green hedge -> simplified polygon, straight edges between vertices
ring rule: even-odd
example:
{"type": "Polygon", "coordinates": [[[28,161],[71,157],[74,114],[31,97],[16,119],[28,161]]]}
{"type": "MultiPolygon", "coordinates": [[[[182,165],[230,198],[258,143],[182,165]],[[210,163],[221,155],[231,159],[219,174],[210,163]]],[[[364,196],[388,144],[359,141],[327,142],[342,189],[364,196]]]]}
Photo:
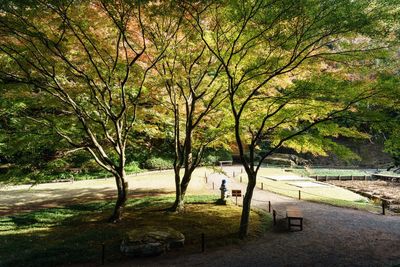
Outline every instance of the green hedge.
{"type": "Polygon", "coordinates": [[[169,159],[167,159],[156,157],[152,157],[154,158],[149,158],[149,159],[145,161],[144,166],[147,169],[169,169],[173,168],[173,161],[169,159]]]}

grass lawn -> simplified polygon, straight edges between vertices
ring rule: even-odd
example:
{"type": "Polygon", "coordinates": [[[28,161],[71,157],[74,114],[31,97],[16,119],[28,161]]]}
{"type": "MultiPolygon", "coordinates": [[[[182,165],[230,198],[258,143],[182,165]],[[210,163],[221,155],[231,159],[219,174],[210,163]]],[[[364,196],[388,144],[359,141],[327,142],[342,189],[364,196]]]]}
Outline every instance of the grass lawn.
{"type": "MultiPolygon", "coordinates": [[[[58,208],[44,209],[0,218],[0,266],[52,266],[83,262],[100,262],[101,244],[105,242],[106,250],[106,262],[117,261],[122,259],[119,249],[119,244],[126,231],[144,226],[168,226],[182,232],[186,238],[185,247],[181,249],[180,253],[189,253],[201,251],[201,233],[205,234],[207,248],[238,242],[236,234],[238,230],[241,208],[233,205],[221,206],[215,205],[216,196],[188,196],[188,202],[185,212],[180,214],[162,211],[172,204],[174,198],[170,195],[162,195],[160,196],[133,198],[129,199],[122,222],[115,224],[105,223],[111,213],[114,203],[109,201],[95,202],[74,205],[58,208]]],[[[250,236],[258,235],[272,224],[268,214],[257,212],[251,212],[250,236]]]]}
{"type": "MultiPolygon", "coordinates": [[[[322,187],[300,187],[289,184],[292,181],[276,181],[262,177],[263,176],[267,176],[273,174],[284,174],[283,170],[273,170],[270,168],[261,168],[258,174],[257,183],[257,187],[260,188],[262,182],[264,190],[271,191],[275,193],[295,198],[299,198],[299,189],[301,192],[301,199],[304,200],[328,204],[336,206],[346,207],[375,212],[381,212],[381,207],[364,197],[346,189],[330,185],[322,187]]],[[[247,183],[247,177],[243,175],[243,181],[247,183]]]]}

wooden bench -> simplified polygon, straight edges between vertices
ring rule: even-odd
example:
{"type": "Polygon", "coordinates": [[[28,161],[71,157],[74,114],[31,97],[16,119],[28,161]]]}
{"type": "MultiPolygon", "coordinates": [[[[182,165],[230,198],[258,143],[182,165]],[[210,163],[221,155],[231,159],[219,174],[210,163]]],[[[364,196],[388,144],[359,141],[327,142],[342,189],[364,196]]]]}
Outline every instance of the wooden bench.
{"type": "Polygon", "coordinates": [[[233,161],[219,161],[220,166],[221,168],[224,164],[228,165],[232,165],[233,163],[233,161]]]}
{"type": "Polygon", "coordinates": [[[292,229],[292,227],[299,227],[301,232],[303,229],[303,214],[301,210],[298,207],[294,206],[288,206],[286,209],[286,215],[288,223],[288,228],[290,232],[292,229]]]}

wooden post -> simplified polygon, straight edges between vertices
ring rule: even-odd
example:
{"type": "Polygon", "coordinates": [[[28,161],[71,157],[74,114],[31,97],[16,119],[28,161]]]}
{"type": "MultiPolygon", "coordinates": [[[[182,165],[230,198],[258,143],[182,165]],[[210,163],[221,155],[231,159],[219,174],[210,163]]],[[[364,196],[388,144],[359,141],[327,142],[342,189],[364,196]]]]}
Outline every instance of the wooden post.
{"type": "Polygon", "coordinates": [[[316,175],[316,181],[318,181],[318,175],[316,175]]]}
{"type": "Polygon", "coordinates": [[[273,225],[276,225],[276,212],[277,211],[273,210],[273,225]]]}
{"type": "Polygon", "coordinates": [[[206,251],[205,250],[205,235],[203,232],[201,235],[202,252],[206,251]]]}
{"type": "Polygon", "coordinates": [[[263,190],[263,182],[261,182],[261,190],[263,190]]]}
{"type": "Polygon", "coordinates": [[[205,180],[207,184],[208,182],[208,177],[206,175],[205,180]]]}
{"type": "Polygon", "coordinates": [[[101,265],[104,265],[105,261],[105,245],[106,244],[102,243],[102,252],[101,261],[101,265]]]}
{"type": "Polygon", "coordinates": [[[271,213],[271,201],[268,201],[268,212],[271,213]]]}
{"type": "Polygon", "coordinates": [[[301,191],[299,189],[298,196],[299,201],[301,198],[301,191]]]}
{"type": "Polygon", "coordinates": [[[381,200],[382,202],[382,215],[385,215],[385,201],[381,200]]]}

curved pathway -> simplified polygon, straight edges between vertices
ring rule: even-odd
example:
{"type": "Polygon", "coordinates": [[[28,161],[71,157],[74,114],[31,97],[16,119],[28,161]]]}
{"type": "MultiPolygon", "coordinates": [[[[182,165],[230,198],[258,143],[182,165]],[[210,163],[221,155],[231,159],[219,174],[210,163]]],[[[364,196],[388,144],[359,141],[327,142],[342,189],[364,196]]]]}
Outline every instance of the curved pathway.
{"type": "MultiPolygon", "coordinates": [[[[299,232],[280,231],[278,226],[256,240],[199,254],[177,256],[172,254],[153,259],[141,259],[124,263],[123,266],[244,266],[370,266],[400,266],[400,216],[384,216],[367,212],[331,206],[298,200],[255,189],[253,206],[264,210],[268,209],[267,201],[271,201],[274,208],[283,210],[288,205],[295,205],[303,210],[304,216],[303,231],[299,232]]],[[[234,179],[225,177],[228,181],[229,189],[240,189],[245,192],[245,185],[234,179]]],[[[210,188],[213,183],[216,191],[221,183],[221,175],[209,175],[208,184],[210,188]]],[[[224,167],[226,173],[239,173],[241,167],[224,167]]],[[[122,266],[120,263],[112,266],[122,266]]]]}

